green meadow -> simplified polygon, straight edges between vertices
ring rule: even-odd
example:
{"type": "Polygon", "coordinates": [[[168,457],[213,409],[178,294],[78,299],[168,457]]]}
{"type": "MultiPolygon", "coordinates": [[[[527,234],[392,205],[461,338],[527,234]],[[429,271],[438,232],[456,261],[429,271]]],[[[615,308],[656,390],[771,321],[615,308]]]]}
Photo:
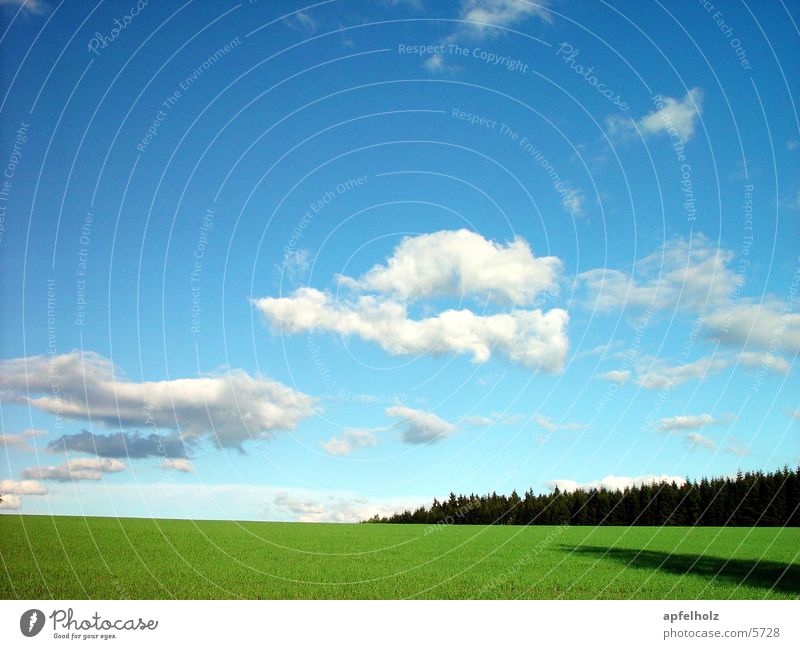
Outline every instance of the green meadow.
{"type": "Polygon", "coordinates": [[[395,598],[659,599],[796,598],[800,596],[800,528],[627,527],[354,525],[94,518],[0,515],[0,594],[5,599],[22,599],[293,598],[395,598]]]}

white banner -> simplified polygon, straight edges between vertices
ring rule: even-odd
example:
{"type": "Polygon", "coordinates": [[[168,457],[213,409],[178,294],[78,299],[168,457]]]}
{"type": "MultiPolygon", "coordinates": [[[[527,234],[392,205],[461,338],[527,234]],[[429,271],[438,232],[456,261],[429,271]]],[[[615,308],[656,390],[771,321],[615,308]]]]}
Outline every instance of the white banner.
{"type": "Polygon", "coordinates": [[[0,606],[0,647],[148,647],[183,647],[194,641],[206,646],[224,641],[228,647],[275,646],[370,648],[432,646],[485,649],[513,642],[515,647],[609,646],[641,649],[660,644],[667,646],[736,646],[799,647],[798,622],[800,606],[797,601],[1,601],[0,606]]]}

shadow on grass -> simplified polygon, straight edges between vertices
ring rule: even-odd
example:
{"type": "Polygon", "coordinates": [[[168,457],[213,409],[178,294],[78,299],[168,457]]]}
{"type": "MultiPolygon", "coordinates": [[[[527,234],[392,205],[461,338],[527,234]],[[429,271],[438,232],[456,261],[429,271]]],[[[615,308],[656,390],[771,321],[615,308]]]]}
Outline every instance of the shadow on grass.
{"type": "Polygon", "coordinates": [[[737,585],[750,586],[793,595],[800,595],[800,565],[769,561],[760,561],[737,559],[724,559],[716,557],[691,554],[672,554],[665,552],[594,546],[576,546],[560,545],[561,549],[579,555],[587,555],[615,560],[629,567],[667,572],[679,575],[689,575],[702,577],[712,580],[724,580],[737,585]]]}

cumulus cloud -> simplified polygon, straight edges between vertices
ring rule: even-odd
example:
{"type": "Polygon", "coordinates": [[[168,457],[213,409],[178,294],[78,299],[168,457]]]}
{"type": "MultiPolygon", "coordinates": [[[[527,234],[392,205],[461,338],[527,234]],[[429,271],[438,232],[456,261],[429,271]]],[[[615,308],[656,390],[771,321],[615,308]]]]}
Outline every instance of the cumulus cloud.
{"type": "Polygon", "coordinates": [[[727,414],[719,418],[716,418],[709,414],[700,414],[698,415],[682,415],[660,419],[653,424],[657,430],[661,432],[672,432],[677,430],[698,429],[711,425],[722,425],[732,422],[732,417],[727,414]]]}
{"type": "Polygon", "coordinates": [[[359,279],[341,277],[341,283],[363,290],[375,291],[405,301],[438,296],[458,297],[475,294],[495,302],[528,305],[543,291],[556,292],[558,274],[561,268],[560,259],[551,256],[535,258],[527,241],[519,237],[504,245],[486,239],[477,233],[462,229],[455,231],[442,231],[405,238],[395,249],[384,265],[376,265],[359,279]]]}
{"type": "Polygon", "coordinates": [[[631,378],[631,372],[628,370],[614,370],[598,374],[595,378],[611,382],[619,385],[623,385],[631,378]]]}
{"type": "Polygon", "coordinates": [[[21,495],[45,495],[47,492],[47,487],[37,480],[25,480],[17,481],[8,479],[4,479],[0,481],[0,495],[12,494],[21,495]]]}
{"type": "Polygon", "coordinates": [[[0,493],[2,496],[2,500],[0,503],[0,510],[5,510],[16,511],[20,509],[22,505],[22,497],[18,495],[14,494],[8,494],[8,495],[0,493]]]}
{"type": "Polygon", "coordinates": [[[702,234],[697,234],[690,240],[679,238],[668,241],[651,254],[636,262],[630,274],[614,269],[596,269],[578,274],[578,280],[587,291],[591,304],[602,311],[617,311],[624,308],[632,308],[658,310],[680,309],[694,311],[720,305],[728,298],[741,283],[740,277],[728,267],[734,255],[731,251],[720,248],[702,234]]]}
{"type": "Polygon", "coordinates": [[[271,438],[275,431],[294,429],[298,422],[314,413],[310,397],[272,380],[251,376],[240,370],[233,370],[224,375],[211,375],[195,378],[137,382],[126,380],[109,360],[92,352],[74,352],[50,357],[36,356],[0,361],[0,394],[4,399],[72,419],[91,419],[107,426],[156,428],[178,431],[185,437],[208,435],[220,446],[238,447],[248,438],[271,438]],[[51,391],[51,381],[57,381],[59,388],[58,396],[51,391]]]}
{"type": "Polygon", "coordinates": [[[29,441],[30,439],[46,435],[46,431],[32,428],[28,428],[17,434],[4,434],[0,435],[0,447],[11,448],[15,448],[19,450],[34,450],[29,441]]]}
{"type": "Polygon", "coordinates": [[[574,431],[586,429],[586,424],[578,423],[572,423],[556,422],[550,417],[539,415],[534,415],[534,422],[539,426],[551,433],[564,430],[569,431],[574,431]]]}
{"type": "Polygon", "coordinates": [[[393,406],[385,409],[386,416],[401,419],[397,425],[401,430],[401,440],[406,443],[415,444],[422,444],[435,442],[449,436],[457,430],[455,426],[432,413],[401,406],[393,406]]]}
{"type": "Polygon", "coordinates": [[[191,461],[185,458],[169,458],[171,459],[166,459],[160,464],[160,468],[164,470],[171,470],[188,473],[194,472],[194,467],[191,461]]]}
{"type": "Polygon", "coordinates": [[[376,430],[382,429],[374,429],[372,430],[349,430],[339,437],[333,437],[326,442],[321,442],[320,445],[328,454],[335,456],[345,456],[360,448],[376,446],[378,443],[378,438],[375,434],[376,430]]]}
{"type": "MultiPolygon", "coordinates": [[[[655,135],[666,134],[685,143],[693,137],[697,120],[701,116],[704,96],[703,90],[697,86],[688,91],[682,99],[667,97],[660,98],[663,105],[639,119],[637,123],[639,132],[645,137],[655,135]]],[[[630,137],[636,134],[636,129],[632,121],[619,115],[613,115],[607,119],[608,134],[616,138],[630,137]]]]}
{"type": "Polygon", "coordinates": [[[423,64],[423,67],[431,73],[438,73],[452,70],[454,68],[446,63],[445,57],[441,54],[432,54],[423,64]]]}
{"type": "Polygon", "coordinates": [[[713,440],[698,433],[691,433],[686,436],[692,450],[697,449],[715,450],[717,446],[713,440]]]}
{"type": "Polygon", "coordinates": [[[48,444],[48,451],[76,451],[96,455],[101,457],[124,458],[141,458],[153,456],[159,456],[169,458],[183,458],[187,455],[185,443],[180,438],[163,436],[154,433],[144,436],[137,432],[133,434],[121,432],[106,435],[94,434],[83,429],[79,434],[64,435],[48,444]]]}
{"type": "Polygon", "coordinates": [[[493,412],[488,415],[472,415],[463,417],[456,423],[474,427],[487,427],[492,425],[499,426],[518,426],[524,424],[526,419],[523,415],[504,412],[493,412]]]}
{"type": "Polygon", "coordinates": [[[717,310],[708,316],[704,322],[709,331],[710,336],[728,344],[739,344],[791,354],[800,354],[800,314],[787,308],[786,304],[774,298],[769,298],[760,303],[746,298],[731,308],[717,310]]]}
{"type": "Polygon", "coordinates": [[[104,473],[112,473],[124,471],[127,467],[125,463],[116,459],[102,458],[80,458],[70,460],[55,466],[40,466],[23,469],[23,477],[38,480],[72,481],[83,480],[101,480],[104,473]]]}
{"type": "Polygon", "coordinates": [[[48,493],[46,486],[37,480],[25,480],[17,481],[9,479],[2,479],[0,482],[0,495],[3,499],[0,503],[0,510],[11,510],[16,511],[21,509],[23,500],[22,495],[44,495],[48,493]]]}
{"type": "MultiPolygon", "coordinates": [[[[291,493],[282,490],[273,497],[270,509],[289,515],[291,519],[300,522],[354,523],[366,520],[376,515],[387,516],[400,511],[413,508],[421,504],[420,498],[413,502],[376,501],[361,497],[344,494],[291,493]]],[[[266,517],[272,518],[273,514],[269,510],[266,517]]]]}
{"type": "Polygon", "coordinates": [[[621,491],[626,488],[665,483],[669,484],[675,482],[679,487],[686,482],[685,478],[679,476],[661,475],[649,475],[630,477],[609,475],[599,480],[583,483],[572,480],[560,479],[549,481],[544,485],[553,490],[557,487],[564,492],[573,492],[577,490],[587,491],[593,489],[604,489],[610,491],[621,491]]]}
{"type": "Polygon", "coordinates": [[[438,355],[447,353],[471,354],[474,362],[486,362],[495,350],[531,369],[558,372],[563,369],[568,347],[566,328],[569,315],[562,309],[524,311],[520,310],[487,316],[477,315],[468,309],[444,311],[435,316],[416,320],[408,318],[406,306],[398,302],[365,295],[352,302],[336,303],[332,296],[312,288],[301,288],[288,297],[255,299],[253,303],[268,321],[291,333],[310,331],[330,331],[346,336],[354,335],[379,345],[391,355],[425,354],[438,355]]]}

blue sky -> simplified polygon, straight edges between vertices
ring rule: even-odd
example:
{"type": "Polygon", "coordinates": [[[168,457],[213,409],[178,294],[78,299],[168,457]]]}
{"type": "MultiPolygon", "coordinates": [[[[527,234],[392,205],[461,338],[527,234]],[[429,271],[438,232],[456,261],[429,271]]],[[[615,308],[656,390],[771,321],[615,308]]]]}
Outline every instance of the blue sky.
{"type": "Polygon", "coordinates": [[[730,474],[739,469],[771,469],[800,459],[800,308],[800,149],[797,3],[584,3],[503,0],[330,2],[65,3],[9,0],[1,3],[3,64],[0,223],[0,443],[0,491],[6,512],[290,520],[354,521],[457,492],[512,491],[730,474]]]}

